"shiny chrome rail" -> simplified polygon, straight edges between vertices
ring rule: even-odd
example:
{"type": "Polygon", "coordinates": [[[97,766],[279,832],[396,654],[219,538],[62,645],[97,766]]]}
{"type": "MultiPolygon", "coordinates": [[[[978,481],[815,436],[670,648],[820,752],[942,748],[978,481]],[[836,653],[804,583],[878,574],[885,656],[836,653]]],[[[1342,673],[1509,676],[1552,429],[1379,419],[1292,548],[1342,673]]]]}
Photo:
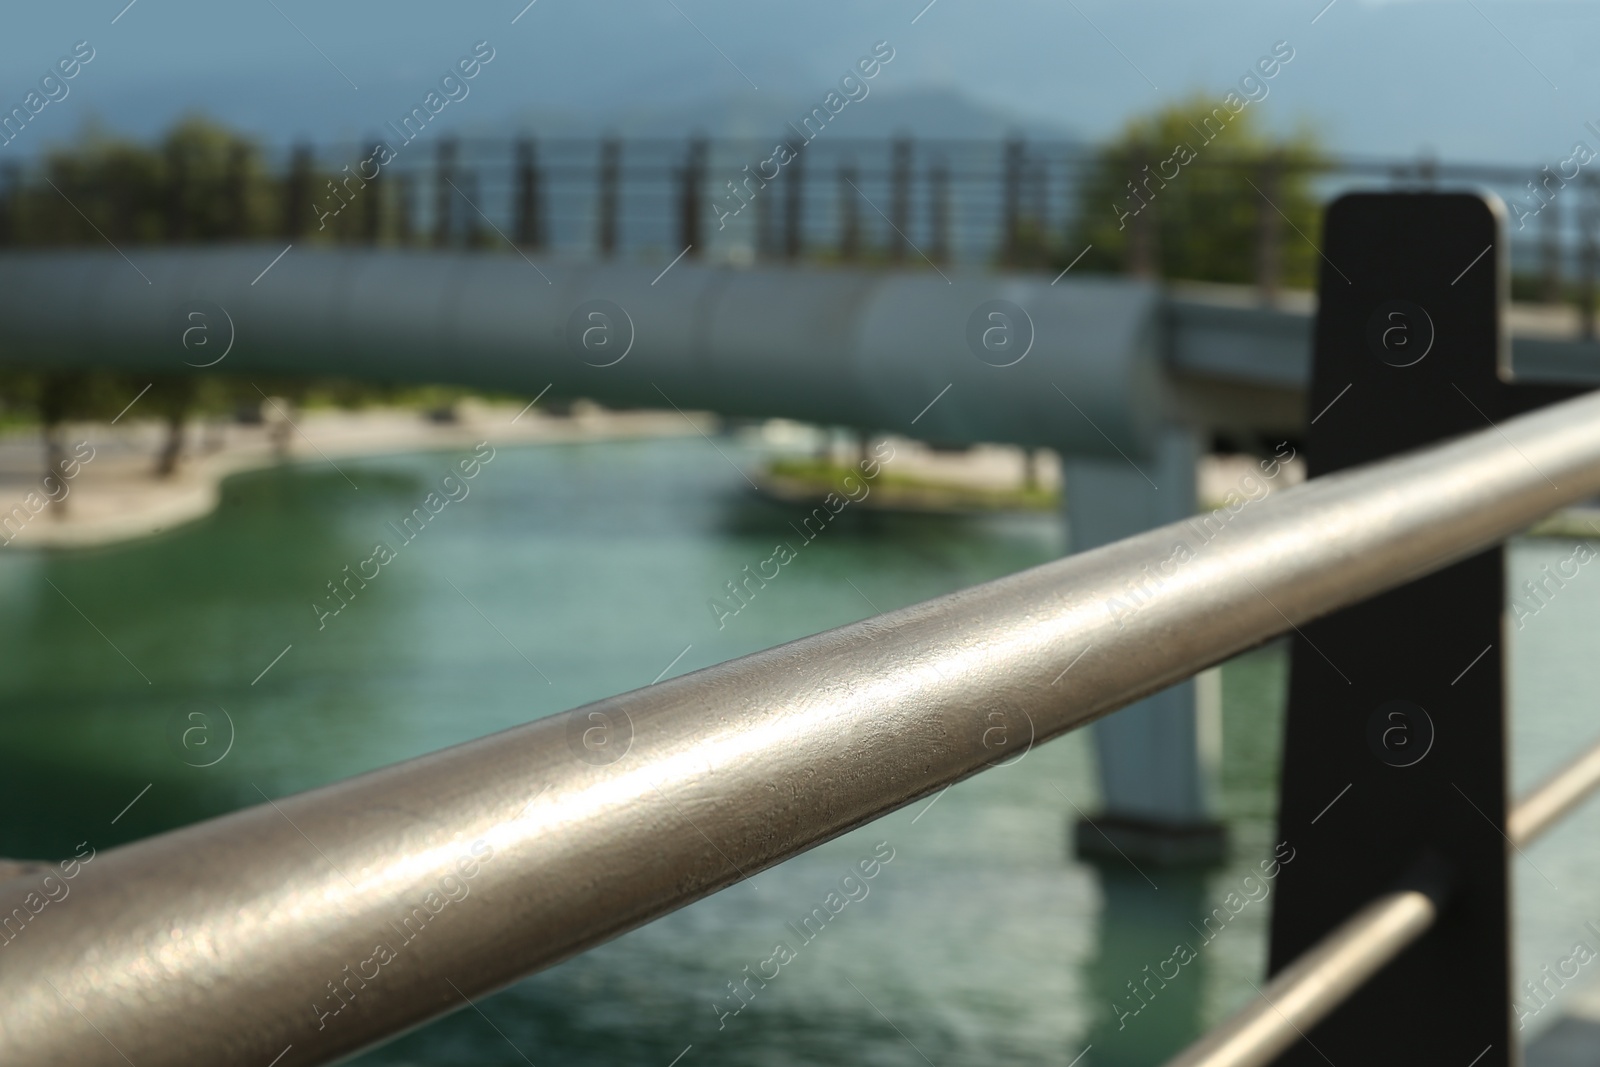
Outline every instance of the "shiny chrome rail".
{"type": "MultiPolygon", "coordinates": [[[[69,906],[49,909],[0,950],[0,1043],[8,1061],[35,1065],[322,1064],[429,1019],[704,896],[965,777],[1005,756],[982,743],[993,713],[1029,719],[1040,741],[1078,727],[1312,619],[1479,552],[1561,506],[1600,492],[1600,395],[1589,395],[1378,464],[1334,474],[1243,507],[1222,535],[1174,566],[1174,544],[1193,533],[1180,524],[574,710],[448,750],[106,852],[78,872],[69,906]],[[1133,612],[1109,608],[1136,581],[1155,589],[1133,612]],[[336,1016],[323,1012],[336,982],[358,993],[336,1016]],[[373,946],[405,928],[415,935],[381,961],[373,946]]],[[[1292,971],[1309,1013],[1380,965],[1388,947],[1425,929],[1429,909],[1410,895],[1358,916],[1359,931],[1292,971]]],[[[1524,833],[1545,825],[1578,796],[1573,780],[1518,811],[1524,833]]],[[[8,912],[34,885],[26,878],[0,885],[0,908],[8,912]]]]}

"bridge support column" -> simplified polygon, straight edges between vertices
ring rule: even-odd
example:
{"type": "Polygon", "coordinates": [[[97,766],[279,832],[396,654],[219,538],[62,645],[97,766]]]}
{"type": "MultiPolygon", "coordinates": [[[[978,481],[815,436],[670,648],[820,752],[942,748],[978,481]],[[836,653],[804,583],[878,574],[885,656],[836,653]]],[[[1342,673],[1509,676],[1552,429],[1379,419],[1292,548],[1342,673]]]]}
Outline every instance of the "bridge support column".
{"type": "MultiPolygon", "coordinates": [[[[1220,674],[1208,671],[1119,711],[1092,726],[1104,809],[1075,828],[1075,849],[1081,856],[1129,857],[1159,863],[1213,862],[1226,848],[1225,830],[1215,816],[1216,775],[1220,754],[1220,674]]],[[[1192,431],[1169,427],[1149,460],[1064,458],[1064,488],[1072,552],[1088,550],[1192,515],[1195,510],[1195,467],[1199,448],[1192,431]]]]}

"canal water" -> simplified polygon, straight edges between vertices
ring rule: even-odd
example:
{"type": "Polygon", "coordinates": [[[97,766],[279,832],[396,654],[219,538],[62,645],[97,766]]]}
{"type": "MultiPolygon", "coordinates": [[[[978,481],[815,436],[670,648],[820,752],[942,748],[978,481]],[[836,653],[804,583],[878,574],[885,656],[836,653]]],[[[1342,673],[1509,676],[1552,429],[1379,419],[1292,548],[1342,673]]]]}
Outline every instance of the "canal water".
{"type": "MultiPolygon", "coordinates": [[[[757,500],[730,461],[755,462],[753,453],[698,439],[504,449],[410,543],[388,528],[421,503],[461,456],[427,454],[291,467],[232,479],[213,517],[139,544],[60,554],[0,554],[4,699],[0,701],[0,856],[63,856],[85,839],[100,848],[334,780],[1052,559],[1060,554],[1065,531],[1051,515],[962,520],[846,511],[722,626],[706,601],[788,539],[802,510],[757,500]],[[370,557],[380,539],[399,550],[349,602],[332,600],[326,585],[370,557]]],[[[1276,644],[1225,665],[1222,803],[1235,845],[1228,863],[1199,875],[1076,862],[1068,845],[1074,805],[1093,811],[1097,794],[1086,734],[1070,735],[787,863],[357,1058],[364,1067],[603,1063],[693,1067],[709,1064],[1066,1065],[1154,1064],[1248,999],[1262,973],[1270,898],[1251,902],[1134,1016],[1127,986],[1159,963],[1273,851],[1274,789],[1287,656],[1276,644]],[[877,862],[877,875],[809,942],[794,929],[862,859],[877,862]],[[792,951],[776,978],[732,992],[781,942],[792,951]]],[[[1587,571],[1513,633],[1516,783],[1521,790],[1600,733],[1592,694],[1600,690],[1600,574],[1587,571]]],[[[1518,961],[1525,974],[1562,958],[1600,915],[1600,810],[1586,810],[1517,861],[1518,961]]],[[[1570,542],[1525,540],[1512,547],[1517,580],[1571,554],[1570,542]]]]}

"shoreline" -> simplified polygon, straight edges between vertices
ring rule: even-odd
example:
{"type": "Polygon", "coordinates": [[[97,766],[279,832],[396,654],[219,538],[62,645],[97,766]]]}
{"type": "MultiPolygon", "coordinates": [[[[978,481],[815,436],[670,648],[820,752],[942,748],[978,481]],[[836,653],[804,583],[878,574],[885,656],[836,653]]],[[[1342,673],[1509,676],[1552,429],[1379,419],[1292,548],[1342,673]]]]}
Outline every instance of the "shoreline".
{"type": "MultiPolygon", "coordinates": [[[[569,415],[551,416],[534,407],[469,399],[457,405],[454,419],[441,421],[413,408],[319,409],[299,413],[292,423],[280,415],[256,424],[196,420],[185,427],[183,451],[176,472],[164,478],[155,475],[155,461],[166,431],[157,421],[66,424],[61,435],[68,456],[89,454],[50,499],[41,485],[44,473],[43,447],[37,427],[0,434],[0,552],[60,551],[116,545],[164,533],[210,516],[220,504],[223,483],[231,477],[280,467],[327,464],[348,480],[338,460],[470,449],[483,440],[497,446],[591,443],[678,438],[717,433],[718,419],[713,414],[648,411],[612,411],[579,401],[569,415]]],[[[912,440],[899,439],[893,479],[878,487],[871,511],[967,516],[1052,513],[1061,508],[1061,468],[1053,453],[1039,453],[1034,479],[1024,471],[1021,449],[987,444],[946,455],[912,440]]],[[[777,503],[810,505],[825,496],[847,455],[831,448],[819,457],[813,429],[775,423],[753,431],[753,442],[769,456],[752,474],[759,494],[777,503]]],[[[1521,537],[1600,539],[1600,510],[1592,504],[1561,510],[1522,532],[1521,537]]],[[[1208,456],[1196,473],[1202,513],[1238,480],[1239,457],[1208,456]]]]}
{"type": "Polygon", "coordinates": [[[44,471],[43,446],[36,429],[0,436],[0,552],[73,550],[114,545],[160,534],[207,517],[220,505],[222,485],[229,477],[283,466],[325,463],[338,470],[338,460],[467,449],[484,440],[496,445],[561,444],[685,437],[715,430],[712,416],[649,411],[618,412],[576,404],[572,416],[552,416],[516,405],[464,401],[454,421],[435,421],[414,409],[382,408],[354,411],[319,409],[299,414],[292,424],[272,419],[258,425],[192,422],[185,427],[183,452],[175,473],[162,479],[153,470],[165,429],[157,422],[136,422],[121,426],[93,423],[69,424],[61,429],[69,457],[81,441],[92,452],[52,495],[41,488],[44,471]]]}

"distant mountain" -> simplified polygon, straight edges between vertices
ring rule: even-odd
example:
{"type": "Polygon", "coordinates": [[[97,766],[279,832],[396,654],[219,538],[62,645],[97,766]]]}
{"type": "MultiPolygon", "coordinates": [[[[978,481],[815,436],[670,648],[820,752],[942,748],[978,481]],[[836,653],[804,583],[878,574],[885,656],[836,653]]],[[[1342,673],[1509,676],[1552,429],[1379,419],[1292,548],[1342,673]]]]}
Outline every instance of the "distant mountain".
{"type": "MultiPolygon", "coordinates": [[[[813,99],[773,94],[726,95],[656,107],[646,105],[590,112],[522,110],[510,119],[510,125],[546,136],[583,136],[612,131],[623,137],[676,137],[698,132],[714,137],[757,138],[769,137],[820,103],[826,87],[813,99]]],[[[834,129],[838,137],[883,139],[903,132],[919,138],[964,138],[997,139],[1016,133],[1032,139],[1074,139],[1076,132],[1065,126],[1028,118],[1007,107],[986,103],[951,86],[903,89],[875,89],[841,113],[834,129]]],[[[467,127],[475,132],[489,132],[476,124],[467,127]]]]}
{"type": "Polygon", "coordinates": [[[1010,128],[1039,137],[1075,134],[1095,142],[1111,137],[1131,118],[1193,94],[1219,101],[1275,49],[1292,50],[1255,114],[1281,133],[1307,125],[1335,152],[1554,165],[1580,140],[1600,148],[1584,123],[1599,120],[1600,70],[1589,44],[1600,35],[1600,4],[1534,0],[1297,0],[1242,0],[1219,6],[1175,0],[1005,0],[994,5],[943,0],[814,0],[792,4],[721,0],[610,0],[604,3],[510,0],[448,6],[427,0],[387,0],[379,6],[294,0],[236,5],[199,0],[136,4],[94,29],[79,4],[12,4],[0,42],[0,108],[18,105],[71,42],[90,36],[99,56],[72,83],[70,98],[50,105],[0,157],[33,156],[50,141],[69,140],[92,115],[112,129],[147,139],[196,109],[278,145],[302,136],[321,141],[363,138],[408,112],[476,41],[489,41],[497,56],[434,129],[500,134],[524,125],[541,134],[569,133],[766,135],[817,102],[875,42],[890,41],[897,55],[873,83],[872,94],[838,118],[840,136],[880,137],[904,128],[919,136],[999,137],[1010,128]]]}
{"type": "MultiPolygon", "coordinates": [[[[499,136],[523,130],[542,137],[590,137],[612,132],[624,137],[686,137],[695,132],[718,138],[769,138],[822,102],[826,83],[813,99],[773,92],[718,95],[660,104],[632,102],[582,108],[510,106],[490,97],[482,106],[470,97],[455,112],[451,131],[461,136],[499,136]]],[[[225,92],[196,93],[192,87],[167,84],[142,87],[119,98],[99,100],[92,120],[111,131],[140,138],[156,137],[182,113],[201,112],[277,146],[305,136],[318,141],[359,138],[380,131],[391,110],[396,121],[406,110],[402,87],[376,85],[370,97],[320,97],[313,106],[285,106],[283,85],[275,82],[270,92],[243,79],[225,92]],[[369,100],[380,92],[403,101],[372,115],[369,100]]],[[[832,129],[832,137],[877,139],[907,132],[915,137],[996,139],[1017,133],[1032,139],[1074,139],[1075,131],[1065,126],[1029,118],[1005,106],[987,103],[953,87],[873,89],[865,99],[849,104],[832,129]]],[[[57,142],[76,135],[79,125],[64,125],[48,131],[57,142]]]]}

